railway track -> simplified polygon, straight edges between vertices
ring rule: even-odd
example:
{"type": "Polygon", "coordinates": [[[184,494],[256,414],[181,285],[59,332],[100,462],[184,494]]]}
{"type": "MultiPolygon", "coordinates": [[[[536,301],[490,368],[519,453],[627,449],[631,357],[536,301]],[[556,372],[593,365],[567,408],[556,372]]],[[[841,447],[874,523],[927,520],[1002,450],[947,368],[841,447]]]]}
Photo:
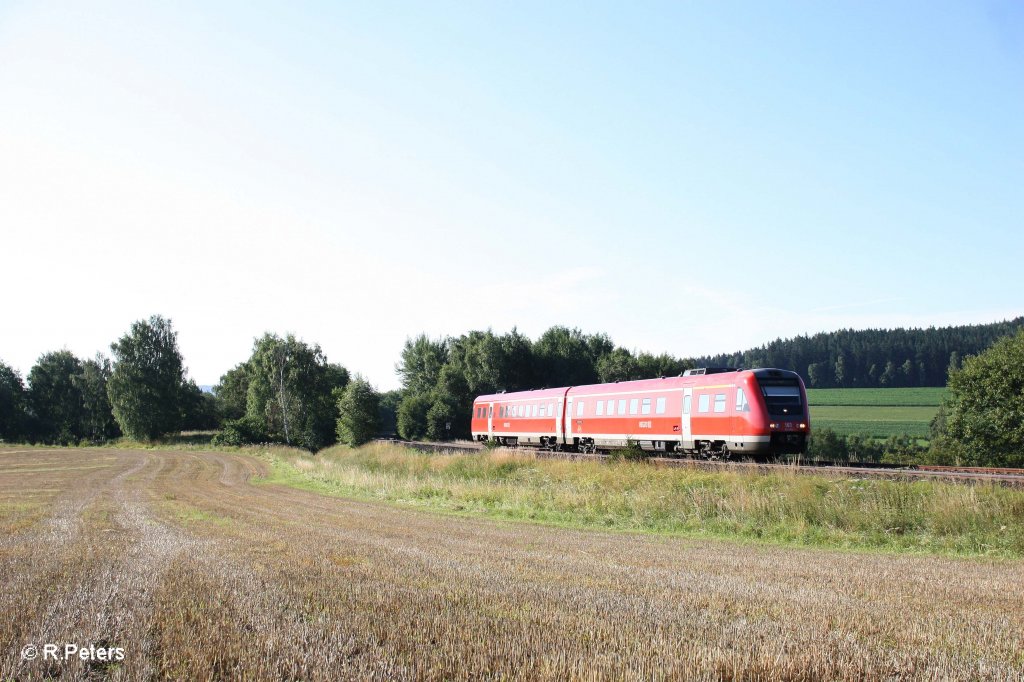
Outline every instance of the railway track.
{"type": "MultiPolygon", "coordinates": [[[[782,470],[808,474],[901,480],[941,480],[964,483],[990,482],[1005,485],[1024,487],[1024,469],[922,465],[897,466],[874,464],[847,464],[827,462],[802,463],[798,462],[782,463],[738,461],[714,461],[685,458],[649,457],[646,461],[657,466],[678,467],[715,471],[742,471],[764,473],[778,472],[782,470]]],[[[454,452],[477,453],[486,449],[483,445],[467,441],[448,443],[405,441],[390,439],[380,439],[380,441],[428,452],[454,452]]],[[[543,449],[518,447],[514,451],[532,454],[540,458],[605,461],[610,455],[573,452],[559,452],[543,449]]]]}

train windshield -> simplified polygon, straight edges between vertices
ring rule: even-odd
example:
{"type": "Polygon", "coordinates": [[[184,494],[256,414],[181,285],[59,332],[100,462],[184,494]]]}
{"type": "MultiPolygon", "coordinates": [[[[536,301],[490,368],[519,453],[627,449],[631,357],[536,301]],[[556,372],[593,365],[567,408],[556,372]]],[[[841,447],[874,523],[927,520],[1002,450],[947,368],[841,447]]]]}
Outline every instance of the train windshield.
{"type": "Polygon", "coordinates": [[[799,386],[770,386],[762,386],[762,392],[765,398],[767,409],[770,416],[781,417],[791,417],[802,416],[804,412],[799,386]]]}

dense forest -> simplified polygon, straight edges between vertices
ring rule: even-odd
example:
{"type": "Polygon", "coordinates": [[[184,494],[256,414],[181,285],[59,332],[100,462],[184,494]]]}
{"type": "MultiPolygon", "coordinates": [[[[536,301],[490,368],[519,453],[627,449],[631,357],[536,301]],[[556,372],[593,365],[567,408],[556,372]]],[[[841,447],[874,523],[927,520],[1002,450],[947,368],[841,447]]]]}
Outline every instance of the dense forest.
{"type": "Polygon", "coordinates": [[[750,350],[695,359],[696,366],[775,367],[794,370],[801,374],[809,387],[822,388],[946,386],[950,368],[958,368],[966,356],[978,354],[991,346],[997,339],[1012,335],[1024,328],[1024,316],[1012,320],[989,324],[921,329],[893,329],[845,330],[778,340],[750,350]]]}

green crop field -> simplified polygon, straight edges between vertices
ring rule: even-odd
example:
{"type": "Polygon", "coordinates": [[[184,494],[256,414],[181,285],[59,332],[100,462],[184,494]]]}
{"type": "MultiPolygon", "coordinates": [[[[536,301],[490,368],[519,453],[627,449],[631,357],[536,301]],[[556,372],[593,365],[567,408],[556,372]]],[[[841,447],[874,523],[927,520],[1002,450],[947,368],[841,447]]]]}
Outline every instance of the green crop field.
{"type": "Polygon", "coordinates": [[[836,420],[818,418],[814,416],[814,408],[812,408],[811,424],[813,430],[830,429],[841,435],[850,435],[857,434],[882,439],[892,436],[907,435],[914,438],[928,440],[929,434],[929,422],[911,421],[887,421],[842,419],[836,420]]]}
{"type": "Polygon", "coordinates": [[[923,388],[857,389],[807,389],[813,429],[829,428],[842,435],[859,434],[880,438],[896,435],[906,435],[926,439],[929,435],[929,426],[945,394],[946,388],[923,388]]]}
{"type": "Polygon", "coordinates": [[[811,406],[929,406],[939,407],[947,389],[943,387],[926,387],[922,388],[877,388],[855,389],[807,389],[808,401],[811,406]]]}

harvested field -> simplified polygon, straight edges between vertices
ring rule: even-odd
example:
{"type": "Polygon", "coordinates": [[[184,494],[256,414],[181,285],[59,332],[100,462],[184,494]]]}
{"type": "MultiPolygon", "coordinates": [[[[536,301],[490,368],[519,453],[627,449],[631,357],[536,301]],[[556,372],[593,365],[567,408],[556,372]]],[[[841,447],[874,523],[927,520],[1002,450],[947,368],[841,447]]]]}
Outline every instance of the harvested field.
{"type": "Polygon", "coordinates": [[[235,453],[76,449],[0,451],[0,626],[0,678],[270,679],[623,679],[1020,679],[1024,673],[1024,588],[1021,562],[785,549],[622,533],[605,533],[471,519],[335,498],[277,485],[250,485],[251,477],[267,474],[263,461],[235,453]],[[22,660],[23,647],[48,643],[124,648],[124,661],[22,660]]]}

